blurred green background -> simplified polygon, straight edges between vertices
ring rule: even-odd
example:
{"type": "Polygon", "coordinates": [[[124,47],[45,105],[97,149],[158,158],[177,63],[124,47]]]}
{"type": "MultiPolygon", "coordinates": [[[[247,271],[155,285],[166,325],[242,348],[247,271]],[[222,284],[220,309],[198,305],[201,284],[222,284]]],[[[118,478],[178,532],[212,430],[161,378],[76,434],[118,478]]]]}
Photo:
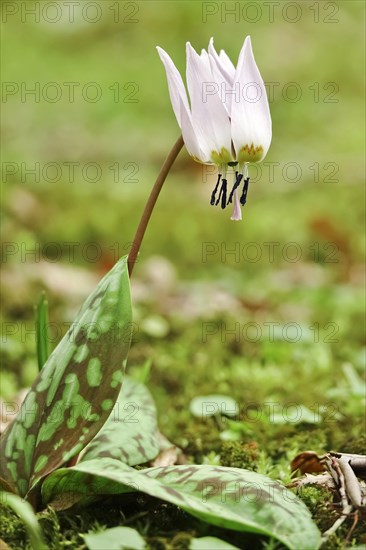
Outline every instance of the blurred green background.
{"type": "MultiPolygon", "coordinates": [[[[202,344],[201,321],[214,318],[240,322],[300,322],[308,334],[315,322],[327,335],[327,323],[337,323],[337,341],[331,354],[324,343],[329,359],[324,383],[328,388],[338,384],[334,365],[347,359],[361,372],[364,223],[364,132],[363,73],[364,3],[350,0],[341,2],[254,3],[242,2],[151,1],[135,2],[77,2],[73,9],[65,2],[3,3],[2,67],[3,91],[3,314],[5,366],[8,374],[3,392],[8,397],[19,384],[29,384],[36,371],[32,330],[33,308],[43,288],[48,292],[53,323],[70,322],[82,301],[102,274],[111,267],[117,256],[127,252],[145,202],[160,166],[179,133],[169,99],[164,69],[154,48],[159,45],[168,51],[181,71],[185,70],[185,41],[190,41],[197,50],[207,47],[211,35],[235,62],[246,35],[251,34],[256,60],[265,81],[271,84],[272,144],[261,170],[251,167],[252,183],[241,223],[229,222],[230,213],[208,206],[215,174],[195,162],[183,150],[170,173],[145,238],[133,282],[137,324],[151,314],[152,322],[141,329],[139,343],[132,349],[131,364],[155,354],[159,374],[159,346],[180,345],[177,363],[203,361],[203,368],[214,362],[220,372],[233,353],[242,360],[267,360],[290,365],[299,348],[289,343],[284,360],[274,354],[267,337],[253,345],[242,339],[232,351],[217,338],[213,343],[219,351],[202,344]],[[188,314],[180,314],[185,301],[193,304],[188,314]],[[213,244],[215,252],[207,256],[207,243],[213,244]],[[273,258],[266,243],[275,247],[273,258]],[[26,172],[36,168],[36,176],[26,172]]],[[[312,353],[318,358],[319,348],[313,341],[312,353]]]]}
{"type": "MultiPolygon", "coordinates": [[[[180,71],[185,72],[185,43],[189,40],[198,51],[214,36],[217,50],[224,48],[235,64],[246,34],[251,36],[256,60],[264,80],[269,83],[274,138],[265,162],[249,169],[252,181],[242,223],[230,222],[230,212],[210,207],[209,198],[216,179],[211,169],[195,163],[183,149],[169,175],[147,230],[132,282],[136,331],[129,359],[129,371],[146,378],[150,363],[149,386],[157,402],[161,431],[183,450],[188,462],[247,467],[289,482],[289,461],[302,450],[364,452],[364,337],[364,39],[365,5],[362,1],[236,2],[161,1],[122,2],[106,0],[94,2],[2,2],[2,239],[2,399],[13,399],[20,388],[31,384],[37,372],[34,331],[34,307],[43,289],[49,296],[52,346],[59,340],[87,295],[120,255],[127,253],[146,200],[166,154],[180,133],[170,104],[165,73],[155,48],[158,44],[170,54],[180,71]],[[293,422],[287,417],[250,422],[245,415],[229,424],[193,418],[188,408],[193,397],[215,393],[232,396],[244,409],[248,403],[263,408],[266,403],[307,407],[307,414],[293,422]]],[[[170,541],[179,527],[163,513],[147,519],[143,531],[152,547],[155,535],[170,541]]],[[[69,548],[69,539],[87,530],[82,521],[74,533],[50,527],[50,548],[69,548]]],[[[341,548],[353,518],[328,548],[341,548]]],[[[333,523],[331,515],[323,521],[314,504],[313,514],[323,531],[333,523]]],[[[113,522],[111,514],[101,524],[113,522]]]]}

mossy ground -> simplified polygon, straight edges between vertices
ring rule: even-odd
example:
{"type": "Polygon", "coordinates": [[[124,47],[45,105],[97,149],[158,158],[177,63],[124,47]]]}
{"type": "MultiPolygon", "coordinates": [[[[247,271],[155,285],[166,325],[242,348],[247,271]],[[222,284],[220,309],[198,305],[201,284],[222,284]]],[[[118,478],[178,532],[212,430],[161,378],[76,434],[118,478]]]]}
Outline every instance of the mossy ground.
{"type": "MultiPolygon", "coordinates": [[[[364,452],[364,270],[364,219],[362,103],[362,49],[347,47],[363,40],[364,3],[349,0],[337,3],[336,25],[325,20],[332,15],[322,3],[318,22],[314,22],[313,3],[302,3],[302,17],[296,24],[285,21],[280,8],[272,24],[264,16],[255,24],[218,14],[203,22],[201,2],[138,2],[137,24],[115,24],[111,11],[96,25],[41,24],[12,17],[4,28],[3,80],[34,86],[34,82],[80,82],[80,86],[97,80],[103,91],[101,100],[92,104],[78,94],[72,103],[64,96],[55,103],[12,95],[4,106],[3,160],[14,163],[20,170],[6,179],[3,198],[5,214],[3,241],[16,247],[5,249],[3,285],[3,356],[2,399],[11,401],[21,388],[29,386],[37,373],[32,309],[45,288],[49,300],[53,345],[59,340],[89,292],[118,257],[128,251],[143,205],[162,162],[178,131],[171,109],[163,69],[154,49],[157,43],[168,50],[181,69],[184,65],[184,44],[188,39],[199,49],[206,46],[211,35],[235,60],[246,34],[251,34],[257,61],[266,82],[279,82],[271,106],[274,140],[256,183],[251,183],[242,223],[229,222],[230,213],[210,207],[209,198],[216,176],[182,153],[170,174],[151,221],[135,271],[132,286],[136,331],[128,362],[131,374],[142,372],[145,361],[151,361],[148,385],[157,403],[161,432],[182,449],[187,461],[250,468],[286,483],[290,480],[290,461],[304,450],[364,452]],[[195,418],[188,408],[193,397],[211,394],[229,395],[240,404],[236,419],[195,418]],[[138,103],[118,102],[109,88],[115,81],[138,84],[138,103]],[[55,161],[62,169],[58,180],[22,174],[21,162],[29,168],[55,161]],[[297,82],[303,92],[300,101],[288,101],[282,91],[287,82],[297,82]],[[89,162],[98,162],[102,177],[93,183],[83,176],[82,167],[89,162]],[[338,85],[337,102],[328,102],[329,82],[338,85]],[[78,162],[73,182],[70,178],[66,163],[78,162]],[[300,406],[308,407],[307,422],[299,422],[300,406]],[[300,168],[300,180],[287,170],[296,163],[300,168]],[[314,101],[314,82],[319,84],[320,99],[314,101]],[[119,182],[110,168],[119,162],[119,182]],[[131,166],[137,172],[129,178],[131,166]]],[[[38,514],[50,549],[84,549],[83,532],[124,524],[137,528],[154,550],[188,548],[190,537],[216,533],[241,548],[275,548],[274,543],[252,536],[219,531],[196,520],[172,506],[140,496],[95,504],[86,510],[57,513],[49,509],[38,514]]],[[[335,521],[340,507],[326,491],[310,488],[300,493],[323,532],[335,521]]],[[[23,524],[8,508],[0,507],[0,537],[15,550],[28,547],[23,524]]],[[[366,534],[360,520],[351,534],[352,516],[326,545],[328,550],[365,544],[366,534]]]]}
{"type": "MultiPolygon", "coordinates": [[[[286,483],[290,481],[290,461],[297,453],[311,449],[321,454],[330,449],[359,453],[364,451],[366,443],[360,418],[363,400],[350,386],[340,367],[334,376],[337,346],[315,343],[310,341],[291,343],[280,340],[272,342],[271,357],[267,357],[265,350],[268,342],[253,343],[212,341],[202,346],[200,322],[186,323],[183,331],[182,320],[173,315],[163,317],[169,321],[169,333],[158,338],[142,330],[130,353],[130,372],[137,376],[144,372],[143,361],[151,358],[148,384],[155,398],[159,413],[161,430],[170,440],[181,448],[188,462],[212,464],[252,469],[286,483]],[[217,417],[197,418],[190,413],[189,405],[192,398],[198,395],[209,395],[214,393],[230,395],[241,405],[236,418],[217,417]],[[314,414],[314,423],[294,421],[298,405],[306,405],[314,414]],[[276,423],[264,414],[270,403],[283,413],[286,423],[276,423]],[[333,389],[338,389],[336,401],[333,389]],[[303,360],[308,368],[301,368],[303,360]]],[[[119,525],[134,526],[146,539],[150,548],[157,550],[189,548],[190,537],[216,534],[241,548],[263,548],[271,544],[263,538],[221,530],[194,519],[176,507],[142,495],[125,498],[109,498],[86,509],[57,513],[50,509],[40,512],[39,517],[50,549],[85,548],[82,536],[90,530],[98,530],[119,525]]],[[[339,503],[328,491],[315,488],[306,488],[299,493],[312,512],[314,518],[322,531],[330,527],[339,515],[339,503]]],[[[8,509],[2,506],[0,536],[12,548],[28,548],[26,533],[21,521],[8,509]]],[[[361,519],[348,539],[354,517],[350,517],[323,548],[342,549],[346,540],[350,546],[364,544],[366,535],[361,519]]],[[[146,315],[154,314],[156,324],[160,314],[154,306],[150,312],[145,303],[146,315]]],[[[9,359],[8,372],[15,363],[9,359]]],[[[235,319],[229,316],[225,321],[233,323],[235,319]]],[[[219,315],[216,322],[223,322],[219,315]]]]}

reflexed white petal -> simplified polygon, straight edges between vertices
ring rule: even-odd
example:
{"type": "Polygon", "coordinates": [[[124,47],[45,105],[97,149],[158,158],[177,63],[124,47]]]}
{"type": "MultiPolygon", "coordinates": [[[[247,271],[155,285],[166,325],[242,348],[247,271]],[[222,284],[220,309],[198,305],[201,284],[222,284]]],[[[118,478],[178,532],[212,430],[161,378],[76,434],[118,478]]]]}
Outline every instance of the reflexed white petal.
{"type": "Polygon", "coordinates": [[[173,109],[179,126],[181,127],[181,105],[182,103],[187,111],[189,108],[186,91],[180,74],[169,55],[161,48],[157,47],[160,58],[164,65],[166,72],[170,97],[173,109]]]}
{"type": "Polygon", "coordinates": [[[166,70],[170,98],[177,121],[182,131],[183,139],[190,155],[202,162],[208,162],[210,155],[203,151],[200,146],[192,122],[192,118],[185,88],[180,74],[170,57],[162,48],[157,47],[158,52],[166,70]]]}
{"type": "Polygon", "coordinates": [[[192,119],[190,111],[186,109],[186,107],[181,100],[180,112],[181,114],[181,127],[183,139],[186,147],[189,154],[197,160],[203,163],[210,163],[210,151],[208,150],[204,151],[200,146],[197,136],[197,134],[193,126],[192,119]]]}
{"type": "Polygon", "coordinates": [[[228,82],[224,75],[220,70],[211,54],[209,54],[209,58],[213,79],[216,83],[218,87],[218,93],[220,97],[221,101],[225,108],[228,117],[230,117],[231,113],[232,94],[230,93],[232,89],[232,84],[228,82]]]}
{"type": "Polygon", "coordinates": [[[233,82],[235,74],[235,67],[229,57],[224,50],[221,50],[219,56],[219,57],[221,61],[224,65],[226,69],[226,70],[230,77],[232,82],[233,82]]]}
{"type": "Polygon", "coordinates": [[[239,67],[241,67],[243,63],[245,52],[249,42],[251,41],[250,36],[247,36],[244,41],[243,45],[239,53],[238,61],[237,64],[235,74],[234,76],[236,76],[239,69],[239,67]]]}
{"type": "Polygon", "coordinates": [[[211,38],[209,44],[208,49],[211,68],[213,76],[219,87],[220,98],[230,118],[231,112],[231,107],[233,91],[233,84],[235,69],[226,55],[226,57],[231,65],[231,67],[226,67],[226,58],[224,61],[221,55],[223,51],[218,55],[214,47],[213,38],[211,38]]]}
{"type": "Polygon", "coordinates": [[[233,83],[235,72],[235,68],[231,62],[229,58],[223,50],[221,50],[220,55],[218,55],[214,46],[213,39],[212,37],[209,42],[208,51],[209,55],[213,58],[217,66],[224,77],[227,83],[231,85],[233,83]]]}
{"type": "Polygon", "coordinates": [[[231,160],[231,139],[230,122],[225,108],[220,99],[219,88],[212,73],[208,54],[204,50],[200,57],[188,42],[187,45],[187,84],[191,102],[191,108],[193,124],[196,131],[200,146],[204,151],[208,150],[215,155],[221,154],[223,149],[228,157],[226,161],[231,160]]]}
{"type": "Polygon", "coordinates": [[[240,101],[233,101],[232,106],[231,115],[232,137],[238,161],[255,162],[264,159],[270,145],[272,134],[272,128],[271,119],[268,101],[264,83],[254,59],[251,44],[250,37],[247,37],[240,53],[234,81],[234,86],[239,82],[240,90],[240,101]]]}
{"type": "Polygon", "coordinates": [[[209,44],[208,49],[211,67],[213,75],[220,88],[220,94],[221,100],[224,105],[230,118],[231,115],[231,107],[235,90],[233,87],[235,72],[235,68],[224,50],[221,50],[220,55],[218,55],[214,47],[213,38],[211,38],[209,44]]]}

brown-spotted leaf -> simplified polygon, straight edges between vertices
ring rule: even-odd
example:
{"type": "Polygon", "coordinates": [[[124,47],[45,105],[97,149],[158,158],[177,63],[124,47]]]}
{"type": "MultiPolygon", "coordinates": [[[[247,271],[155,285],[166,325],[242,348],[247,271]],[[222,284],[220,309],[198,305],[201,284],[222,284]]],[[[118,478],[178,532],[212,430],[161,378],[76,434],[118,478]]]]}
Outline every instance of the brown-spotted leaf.
{"type": "Polygon", "coordinates": [[[145,463],[153,459],[159,454],[160,444],[157,422],[157,413],[154,401],[146,386],[126,376],[113,410],[103,427],[85,449],[79,462],[105,457],[115,458],[131,466],[145,463]]]}
{"type": "Polygon", "coordinates": [[[108,418],[120,391],[131,338],[132,318],[130,290],[126,258],[122,258],[100,282],[93,293],[89,296],[71,327],[44,365],[24,401],[17,417],[5,432],[0,441],[0,475],[16,488],[17,492],[23,497],[42,478],[79,453],[96,434],[108,418]]]}
{"type": "Polygon", "coordinates": [[[57,494],[76,492],[81,502],[88,502],[98,495],[119,494],[140,491],[178,506],[190,514],[216,526],[241,532],[246,531],[275,538],[291,550],[317,550],[321,542],[320,532],[311,518],[310,512],[301,500],[281,484],[261,474],[243,469],[202,465],[192,465],[148,468],[144,470],[136,470],[117,460],[109,458],[100,458],[80,463],[71,468],[61,469],[51,474],[42,485],[42,495],[45,503],[51,502],[57,494]]]}

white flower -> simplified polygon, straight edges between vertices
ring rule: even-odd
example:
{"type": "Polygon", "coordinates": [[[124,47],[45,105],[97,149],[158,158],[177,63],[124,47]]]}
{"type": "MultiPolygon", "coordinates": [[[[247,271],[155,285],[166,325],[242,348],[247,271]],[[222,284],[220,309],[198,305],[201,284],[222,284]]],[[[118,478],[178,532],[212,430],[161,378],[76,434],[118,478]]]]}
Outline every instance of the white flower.
{"type": "Polygon", "coordinates": [[[198,162],[218,165],[219,169],[218,181],[211,196],[211,204],[220,204],[223,209],[234,200],[234,211],[231,219],[237,220],[241,218],[240,204],[245,205],[249,181],[247,170],[248,163],[263,160],[269,148],[271,140],[271,119],[265,86],[254,59],[250,39],[248,35],[241,50],[236,69],[223,49],[217,54],[211,38],[207,53],[204,49],[199,56],[189,43],[187,43],[187,67],[186,74],[190,105],[182,78],[168,54],[159,47],[157,49],[166,71],[171,102],[189,154],[198,162]],[[233,187],[228,197],[226,175],[228,166],[238,166],[233,187]],[[239,200],[238,187],[243,180],[243,189],[239,200]],[[221,184],[218,199],[215,198],[221,184]]]}

